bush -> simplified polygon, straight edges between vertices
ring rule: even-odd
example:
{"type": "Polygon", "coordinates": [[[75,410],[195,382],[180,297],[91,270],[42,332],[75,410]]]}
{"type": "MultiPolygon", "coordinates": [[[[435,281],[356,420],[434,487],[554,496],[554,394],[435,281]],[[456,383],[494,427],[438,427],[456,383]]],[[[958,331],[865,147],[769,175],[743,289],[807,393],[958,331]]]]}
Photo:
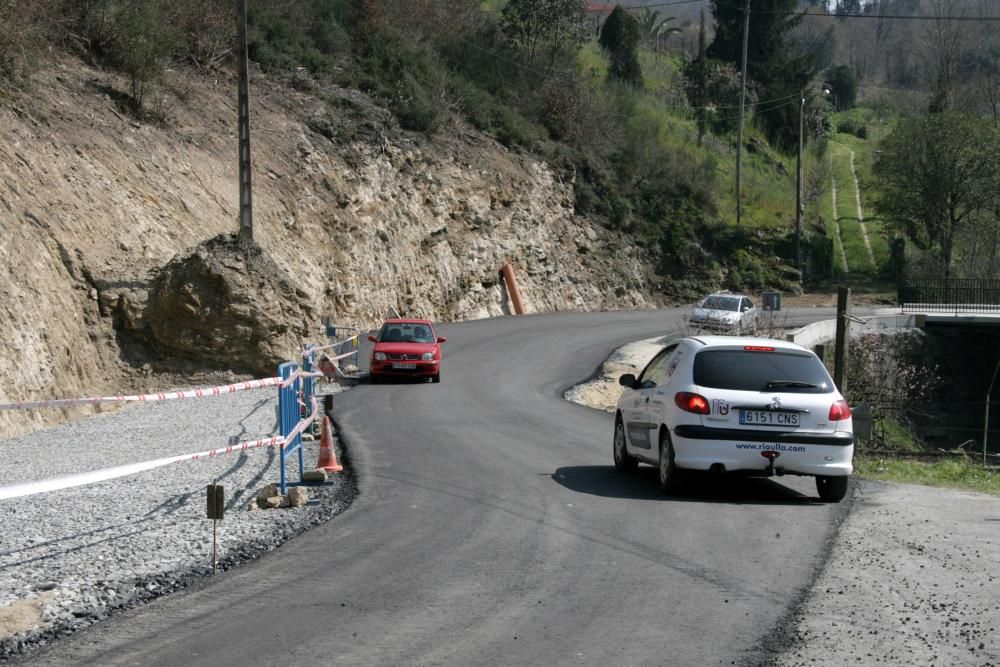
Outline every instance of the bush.
{"type": "Polygon", "coordinates": [[[48,40],[50,27],[52,25],[51,8],[48,0],[0,0],[0,81],[16,82],[26,78],[35,64],[35,60],[48,40]]]}
{"type": "Polygon", "coordinates": [[[845,116],[838,121],[837,128],[838,133],[850,134],[862,139],[867,139],[867,124],[858,120],[852,116],[845,116]]]}

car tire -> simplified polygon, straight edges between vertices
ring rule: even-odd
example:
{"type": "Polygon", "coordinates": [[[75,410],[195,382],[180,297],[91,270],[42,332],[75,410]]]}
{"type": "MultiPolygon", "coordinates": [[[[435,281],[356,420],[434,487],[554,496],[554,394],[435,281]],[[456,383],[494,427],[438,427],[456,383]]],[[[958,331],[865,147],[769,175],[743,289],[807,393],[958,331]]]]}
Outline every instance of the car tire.
{"type": "Polygon", "coordinates": [[[438,373],[432,376],[431,381],[433,383],[439,383],[441,382],[441,378],[440,371],[438,373]]]}
{"type": "Polygon", "coordinates": [[[626,438],[623,424],[620,417],[616,418],[614,435],[613,440],[613,451],[612,451],[614,466],[617,471],[624,472],[632,472],[636,470],[638,466],[638,460],[628,454],[626,446],[626,438]]]}
{"type": "Polygon", "coordinates": [[[823,502],[832,503],[840,502],[846,495],[848,490],[849,476],[816,476],[816,485],[819,497],[823,502]]]}
{"type": "Polygon", "coordinates": [[[379,384],[380,378],[379,376],[373,373],[371,373],[369,378],[370,384],[375,385],[375,384],[379,384]]]}
{"type": "Polygon", "coordinates": [[[658,484],[660,493],[670,495],[678,493],[681,487],[681,478],[683,473],[676,467],[674,460],[674,452],[668,431],[664,427],[661,431],[659,441],[659,461],[657,466],[658,474],[658,484]]]}

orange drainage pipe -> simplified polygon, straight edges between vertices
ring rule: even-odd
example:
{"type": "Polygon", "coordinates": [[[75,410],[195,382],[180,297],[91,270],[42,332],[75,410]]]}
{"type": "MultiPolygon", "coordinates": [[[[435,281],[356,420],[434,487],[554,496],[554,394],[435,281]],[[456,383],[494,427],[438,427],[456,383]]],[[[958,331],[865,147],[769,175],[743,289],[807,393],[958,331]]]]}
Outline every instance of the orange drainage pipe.
{"type": "Polygon", "coordinates": [[[502,266],[501,272],[511,299],[512,304],[515,315],[524,315],[524,307],[515,275],[511,263],[508,262],[502,266]]]}

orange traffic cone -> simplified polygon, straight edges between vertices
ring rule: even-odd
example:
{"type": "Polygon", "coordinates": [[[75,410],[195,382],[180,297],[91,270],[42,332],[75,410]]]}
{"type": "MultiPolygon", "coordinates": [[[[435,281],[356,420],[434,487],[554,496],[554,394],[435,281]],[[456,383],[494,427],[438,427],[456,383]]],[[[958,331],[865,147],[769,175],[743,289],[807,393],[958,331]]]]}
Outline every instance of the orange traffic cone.
{"type": "Polygon", "coordinates": [[[319,458],[315,468],[325,470],[329,472],[339,472],[343,470],[343,466],[338,463],[334,449],[331,432],[331,424],[328,416],[324,416],[322,424],[319,458]]]}

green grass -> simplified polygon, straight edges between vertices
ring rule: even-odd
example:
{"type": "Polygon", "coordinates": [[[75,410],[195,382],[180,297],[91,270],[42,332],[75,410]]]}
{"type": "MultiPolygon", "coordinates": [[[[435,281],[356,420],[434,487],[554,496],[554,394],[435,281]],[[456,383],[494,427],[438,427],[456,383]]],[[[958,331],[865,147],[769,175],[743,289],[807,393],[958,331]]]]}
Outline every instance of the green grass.
{"type": "Polygon", "coordinates": [[[854,460],[856,474],[865,478],[925,485],[929,486],[957,488],[1000,496],[1000,471],[985,469],[972,458],[960,458],[929,462],[909,460],[889,459],[859,456],[854,460]]]}
{"type": "MultiPolygon", "coordinates": [[[[663,129],[659,137],[663,145],[691,156],[703,164],[711,164],[714,168],[719,215],[726,224],[736,225],[735,174],[735,136],[717,136],[707,133],[702,146],[698,146],[696,122],[684,102],[680,81],[682,63],[679,55],[655,54],[643,48],[640,52],[640,60],[643,70],[644,86],[637,96],[634,114],[650,119],[656,119],[663,129]]],[[[763,151],[756,154],[744,150],[742,160],[742,207],[741,226],[753,228],[784,228],[793,230],[795,205],[795,155],[787,156],[771,149],[759,130],[747,123],[745,130],[745,141],[756,138],[763,151]]],[[[579,70],[592,85],[596,94],[603,94],[602,86],[607,74],[607,59],[596,42],[592,41],[581,48],[577,60],[579,70]]]]}
{"type": "MultiPolygon", "coordinates": [[[[847,147],[855,152],[855,169],[861,190],[862,207],[869,239],[876,265],[880,271],[887,266],[890,258],[889,245],[881,223],[874,216],[874,212],[867,204],[868,199],[867,195],[872,179],[872,166],[876,145],[873,139],[867,140],[861,139],[852,135],[839,134],[834,137],[835,142],[847,147]]],[[[864,110],[854,110],[863,113],[868,113],[864,110]]]]}
{"type": "Polygon", "coordinates": [[[829,147],[837,189],[837,204],[836,217],[840,224],[841,234],[850,272],[854,274],[874,275],[878,268],[873,267],[863,235],[859,220],[854,175],[851,169],[851,148],[839,140],[845,135],[836,135],[835,139],[830,141],[829,147]]]}

